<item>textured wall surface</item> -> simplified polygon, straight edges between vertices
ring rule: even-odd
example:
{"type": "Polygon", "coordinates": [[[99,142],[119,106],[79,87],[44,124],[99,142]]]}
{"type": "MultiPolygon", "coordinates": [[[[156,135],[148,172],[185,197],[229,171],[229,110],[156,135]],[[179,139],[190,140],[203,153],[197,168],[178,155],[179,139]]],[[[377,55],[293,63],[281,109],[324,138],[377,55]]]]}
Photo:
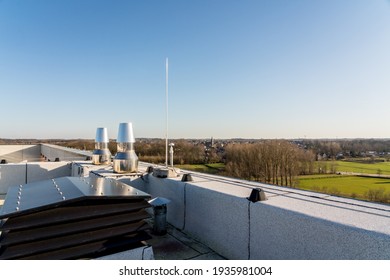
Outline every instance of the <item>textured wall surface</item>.
{"type": "Polygon", "coordinates": [[[193,174],[194,182],[180,182],[180,178],[166,179],[156,178],[149,174],[143,184],[137,180],[137,185],[154,197],[159,196],[170,199],[167,216],[168,222],[194,237],[228,259],[386,259],[390,259],[390,206],[335,197],[321,194],[250,182],[215,176],[208,176],[193,174]],[[252,203],[247,200],[251,190],[248,186],[252,188],[257,186],[265,190],[268,200],[252,203]]]}

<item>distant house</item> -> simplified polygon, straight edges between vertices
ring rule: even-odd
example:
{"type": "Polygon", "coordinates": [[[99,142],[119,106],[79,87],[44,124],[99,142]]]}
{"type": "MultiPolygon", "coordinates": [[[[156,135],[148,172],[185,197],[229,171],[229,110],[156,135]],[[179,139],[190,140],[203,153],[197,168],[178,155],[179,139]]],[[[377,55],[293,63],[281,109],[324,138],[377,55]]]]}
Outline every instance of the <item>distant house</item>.
{"type": "Polygon", "coordinates": [[[340,152],[340,154],[339,152],[336,156],[336,159],[339,160],[344,159],[344,154],[340,152]]]}
{"type": "Polygon", "coordinates": [[[366,154],[367,156],[372,157],[377,156],[377,152],[375,151],[367,151],[366,154]]]}
{"type": "Polygon", "coordinates": [[[323,160],[327,160],[328,158],[328,157],[325,153],[321,154],[319,154],[321,153],[317,154],[317,159],[318,161],[323,160]]]}

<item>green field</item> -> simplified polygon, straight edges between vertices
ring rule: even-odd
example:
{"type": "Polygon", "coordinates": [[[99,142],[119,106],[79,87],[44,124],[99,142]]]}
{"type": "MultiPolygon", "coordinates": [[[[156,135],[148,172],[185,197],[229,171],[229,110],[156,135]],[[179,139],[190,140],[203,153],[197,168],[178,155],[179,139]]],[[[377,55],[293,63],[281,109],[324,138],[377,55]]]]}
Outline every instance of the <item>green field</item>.
{"type": "Polygon", "coordinates": [[[315,175],[311,176],[300,176],[297,187],[301,189],[310,190],[321,192],[348,197],[352,197],[361,199],[374,200],[385,202],[387,201],[390,194],[390,179],[384,178],[373,178],[357,176],[333,175],[315,175]],[[381,196],[376,198],[376,196],[381,196]]]}
{"type": "MultiPolygon", "coordinates": [[[[309,190],[336,195],[361,199],[389,203],[390,201],[390,178],[370,177],[347,175],[324,174],[320,175],[299,176],[296,187],[302,189],[309,190]]],[[[369,161],[365,162],[335,161],[330,162],[318,162],[318,167],[326,163],[328,172],[333,169],[336,173],[350,172],[351,173],[377,175],[383,176],[390,175],[390,162],[382,162],[370,163],[369,161]]]]}
{"type": "Polygon", "coordinates": [[[319,162],[316,164],[320,165],[326,163],[328,170],[332,170],[331,169],[332,164],[334,166],[336,171],[339,172],[351,172],[356,173],[373,174],[390,175],[390,162],[368,163],[370,162],[364,163],[360,162],[340,161],[329,161],[325,162],[319,162]]]}
{"type": "Polygon", "coordinates": [[[224,171],[225,165],[226,164],[220,163],[215,163],[211,164],[196,164],[180,165],[176,165],[178,168],[187,170],[211,174],[219,174],[224,171]]]}

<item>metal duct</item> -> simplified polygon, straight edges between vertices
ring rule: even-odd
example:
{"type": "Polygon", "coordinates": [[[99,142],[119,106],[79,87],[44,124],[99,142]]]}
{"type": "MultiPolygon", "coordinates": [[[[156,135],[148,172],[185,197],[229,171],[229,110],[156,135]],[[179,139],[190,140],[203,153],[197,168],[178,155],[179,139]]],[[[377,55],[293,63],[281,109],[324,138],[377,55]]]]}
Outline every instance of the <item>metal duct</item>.
{"type": "Polygon", "coordinates": [[[108,137],[107,128],[97,128],[96,132],[95,143],[95,150],[93,151],[92,162],[93,164],[98,165],[110,164],[111,162],[111,154],[108,148],[109,139],[108,137]]]}
{"type": "Polygon", "coordinates": [[[138,172],[138,158],[134,150],[134,146],[135,140],[133,132],[132,123],[120,123],[118,132],[117,145],[117,152],[114,159],[114,164],[113,168],[115,173],[121,173],[138,172]]]}

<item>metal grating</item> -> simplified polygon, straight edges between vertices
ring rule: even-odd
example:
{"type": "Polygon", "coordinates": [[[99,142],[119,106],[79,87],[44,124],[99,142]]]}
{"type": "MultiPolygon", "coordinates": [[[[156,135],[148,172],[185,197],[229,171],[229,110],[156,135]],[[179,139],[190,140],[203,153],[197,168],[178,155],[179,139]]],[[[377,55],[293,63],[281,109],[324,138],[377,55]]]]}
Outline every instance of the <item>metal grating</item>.
{"type": "Polygon", "coordinates": [[[146,200],[151,197],[147,194],[137,190],[121,182],[103,178],[88,178],[64,177],[58,179],[39,182],[11,188],[8,193],[0,215],[1,222],[0,231],[0,259],[76,259],[97,257],[140,246],[140,242],[150,238],[146,232],[149,228],[148,224],[143,220],[150,217],[144,209],[150,207],[146,200]]]}

